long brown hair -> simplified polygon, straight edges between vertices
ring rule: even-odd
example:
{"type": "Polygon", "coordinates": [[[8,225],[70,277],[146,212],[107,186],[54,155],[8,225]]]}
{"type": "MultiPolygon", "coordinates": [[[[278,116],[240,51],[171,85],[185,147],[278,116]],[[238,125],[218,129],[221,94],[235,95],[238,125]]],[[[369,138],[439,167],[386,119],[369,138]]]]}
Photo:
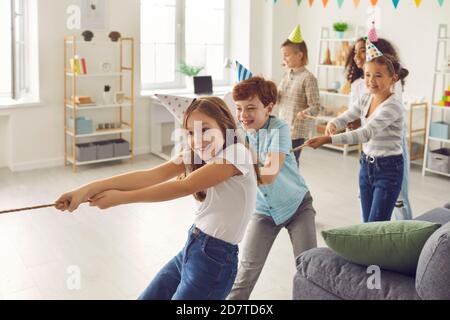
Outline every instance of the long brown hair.
{"type": "MultiPolygon", "coordinates": [[[[223,148],[224,150],[231,145],[239,143],[244,144],[248,149],[248,145],[237,136],[238,131],[236,122],[230,110],[222,99],[215,97],[202,97],[193,102],[186,112],[184,119],[183,128],[187,131],[187,123],[189,118],[193,112],[197,111],[215,120],[219,126],[225,141],[223,148]],[[230,129],[233,133],[233,139],[227,139],[227,135],[230,133],[230,129]]],[[[184,175],[179,178],[183,178],[206,165],[206,164],[203,160],[199,161],[194,161],[197,157],[193,149],[190,150],[191,156],[190,154],[191,163],[186,164],[186,171],[184,175]]],[[[195,199],[202,202],[206,199],[206,191],[201,191],[194,194],[195,199]]],[[[254,164],[254,167],[258,183],[261,183],[259,168],[257,164],[254,164]]]]}

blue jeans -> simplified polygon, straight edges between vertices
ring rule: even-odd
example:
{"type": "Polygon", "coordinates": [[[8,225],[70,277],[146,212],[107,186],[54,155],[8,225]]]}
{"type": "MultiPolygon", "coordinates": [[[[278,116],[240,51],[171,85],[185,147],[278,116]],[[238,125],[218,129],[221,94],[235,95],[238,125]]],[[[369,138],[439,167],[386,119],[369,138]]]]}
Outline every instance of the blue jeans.
{"type": "Polygon", "coordinates": [[[190,229],[187,242],[183,250],[167,264],[160,271],[141,295],[138,300],[224,300],[230,292],[237,273],[238,257],[238,246],[223,241],[207,235],[194,226],[190,229]]]}
{"type": "Polygon", "coordinates": [[[395,206],[394,213],[396,220],[411,220],[413,217],[411,205],[409,199],[409,185],[410,163],[410,159],[407,142],[406,136],[404,136],[403,141],[403,155],[404,163],[403,180],[400,195],[395,206]]]}
{"type": "Polygon", "coordinates": [[[367,159],[365,154],[363,153],[360,161],[361,165],[359,180],[361,199],[361,203],[363,214],[363,222],[390,221],[392,213],[400,193],[403,179],[403,175],[404,163],[402,155],[367,159]]]}

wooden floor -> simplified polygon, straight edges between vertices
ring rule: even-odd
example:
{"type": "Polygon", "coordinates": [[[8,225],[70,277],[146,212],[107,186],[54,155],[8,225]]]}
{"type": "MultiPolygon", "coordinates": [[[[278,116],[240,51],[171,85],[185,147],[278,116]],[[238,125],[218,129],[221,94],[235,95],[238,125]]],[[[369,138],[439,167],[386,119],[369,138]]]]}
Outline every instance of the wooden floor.
{"type": "MultiPolygon", "coordinates": [[[[0,216],[0,299],[136,299],[159,269],[182,248],[189,228],[192,223],[195,204],[193,198],[189,197],[167,203],[130,205],[116,208],[103,212],[84,206],[75,215],[62,215],[51,209],[0,216]],[[68,290],[78,272],[82,275],[79,290],[68,290]]],[[[306,150],[302,157],[301,170],[312,193],[316,210],[319,244],[323,246],[320,230],[359,223],[360,219],[357,179],[359,165],[356,156],[344,157],[338,153],[328,150],[306,150]]],[[[69,167],[13,174],[6,169],[0,169],[0,209],[6,209],[51,203],[62,193],[92,180],[157,165],[161,160],[151,156],[141,156],[133,164],[121,163],[83,167],[75,175],[69,167]]],[[[294,260],[287,232],[282,232],[276,241],[251,299],[291,299],[292,279],[295,271],[294,260]]],[[[410,193],[415,216],[450,201],[450,179],[432,176],[422,177],[419,167],[412,167],[410,193]]]]}

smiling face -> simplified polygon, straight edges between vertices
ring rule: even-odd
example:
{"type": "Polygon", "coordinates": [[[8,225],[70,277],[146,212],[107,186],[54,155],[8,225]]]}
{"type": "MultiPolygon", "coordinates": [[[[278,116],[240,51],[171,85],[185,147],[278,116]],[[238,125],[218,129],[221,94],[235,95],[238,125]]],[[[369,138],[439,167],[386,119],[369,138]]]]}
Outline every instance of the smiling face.
{"type": "Polygon", "coordinates": [[[192,112],[187,121],[186,129],[188,133],[188,145],[205,163],[215,157],[223,148],[225,142],[224,135],[217,121],[201,112],[199,110],[192,112]]]}
{"type": "Polygon", "coordinates": [[[392,86],[395,84],[397,77],[396,75],[391,73],[386,65],[372,61],[365,64],[364,68],[365,76],[365,82],[368,89],[371,94],[378,95],[388,95],[391,91],[392,86]]]}
{"type": "Polygon", "coordinates": [[[281,51],[284,65],[288,68],[292,69],[296,69],[301,67],[304,66],[304,57],[303,53],[295,48],[294,46],[290,45],[286,45],[281,48],[281,51]]]}
{"type": "Polygon", "coordinates": [[[234,101],[237,107],[237,118],[243,126],[245,130],[258,130],[263,128],[269,118],[273,108],[273,104],[272,103],[268,106],[265,107],[263,103],[259,99],[256,95],[252,98],[247,100],[238,101],[234,101]]]}
{"type": "Polygon", "coordinates": [[[366,46],[365,41],[358,41],[355,46],[354,57],[354,61],[356,65],[359,69],[363,69],[366,62],[366,46]]]}

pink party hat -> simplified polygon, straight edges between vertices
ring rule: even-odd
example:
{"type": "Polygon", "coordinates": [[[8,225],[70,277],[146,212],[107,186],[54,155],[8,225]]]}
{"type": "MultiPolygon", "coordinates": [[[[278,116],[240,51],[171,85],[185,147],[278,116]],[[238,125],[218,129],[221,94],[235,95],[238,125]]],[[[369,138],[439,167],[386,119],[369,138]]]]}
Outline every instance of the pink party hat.
{"type": "Polygon", "coordinates": [[[377,33],[375,26],[375,22],[372,22],[372,27],[369,32],[368,34],[368,38],[372,43],[377,42],[378,42],[379,39],[377,33]]]}

